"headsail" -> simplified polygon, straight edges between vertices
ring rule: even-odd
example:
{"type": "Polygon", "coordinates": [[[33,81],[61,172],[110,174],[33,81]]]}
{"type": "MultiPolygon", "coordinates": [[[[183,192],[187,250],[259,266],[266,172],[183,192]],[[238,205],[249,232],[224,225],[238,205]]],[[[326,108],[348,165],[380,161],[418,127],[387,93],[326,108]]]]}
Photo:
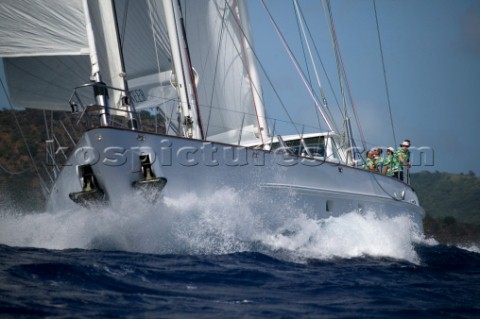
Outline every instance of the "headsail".
{"type": "Polygon", "coordinates": [[[172,106],[177,98],[175,88],[171,85],[172,73],[172,58],[167,29],[165,22],[163,6],[161,1],[145,0],[130,1],[126,0],[116,0],[115,4],[120,36],[125,63],[128,84],[131,95],[137,109],[160,107],[169,114],[172,106]],[[166,111],[167,105],[170,110],[166,111]]]}
{"type": "Polygon", "coordinates": [[[203,0],[187,1],[184,12],[188,41],[192,59],[192,63],[199,76],[198,91],[204,124],[208,139],[231,143],[258,141],[262,145],[262,134],[267,132],[265,116],[261,102],[261,89],[258,81],[253,82],[250,69],[255,67],[255,61],[249,59],[248,52],[249,48],[244,43],[252,43],[248,25],[244,24],[242,19],[247,13],[243,6],[237,7],[237,1],[231,0],[219,0],[213,1],[203,0]],[[255,110],[256,105],[261,111],[259,115],[255,110]]]}

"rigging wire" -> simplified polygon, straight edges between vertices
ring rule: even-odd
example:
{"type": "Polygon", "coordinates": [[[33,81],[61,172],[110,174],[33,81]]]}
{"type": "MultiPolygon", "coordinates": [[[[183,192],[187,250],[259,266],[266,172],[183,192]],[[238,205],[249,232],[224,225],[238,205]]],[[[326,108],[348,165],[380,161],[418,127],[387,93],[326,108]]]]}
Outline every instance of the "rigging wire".
{"type": "Polygon", "coordinates": [[[11,110],[13,117],[14,115],[15,122],[18,128],[23,141],[26,147],[27,152],[31,160],[32,164],[33,167],[36,172],[45,195],[49,192],[49,189],[41,176],[37,166],[35,162],[29,146],[22,129],[20,125],[13,106],[11,102],[10,98],[8,94],[2,78],[0,78],[0,83],[4,92],[11,110]]]}
{"type": "MultiPolygon", "coordinates": [[[[329,87],[332,93],[338,109],[341,114],[340,104],[338,100],[337,96],[333,87],[332,81],[331,81],[322,59],[321,58],[319,51],[316,45],[315,41],[312,41],[313,46],[315,50],[316,56],[317,57],[319,61],[326,78],[329,85],[329,87]]],[[[315,39],[314,38],[311,32],[308,24],[305,24],[306,29],[311,40],[315,39]]],[[[301,7],[299,5],[299,10],[303,20],[305,20],[305,16],[301,7]]]]}
{"type": "MultiPolygon", "coordinates": [[[[299,35],[299,39],[302,36],[303,24],[301,26],[298,10],[298,6],[296,0],[292,0],[294,3],[294,8],[296,13],[297,13],[296,17],[297,27],[299,35]]],[[[312,87],[312,81],[310,73],[310,71],[306,54],[305,50],[305,46],[303,41],[301,41],[303,55],[304,57],[304,61],[307,72],[309,82],[312,87]]],[[[318,125],[321,126],[320,117],[319,113],[315,107],[315,112],[317,119],[318,125]]],[[[321,91],[321,86],[320,89],[321,91]]]]}
{"type": "Polygon", "coordinates": [[[360,123],[358,113],[354,102],[353,101],[352,95],[348,78],[344,65],[343,60],[336,33],[332,10],[331,7],[330,0],[326,0],[326,6],[325,4],[325,0],[322,0],[322,6],[324,7],[324,11],[326,15],[328,10],[328,15],[327,20],[329,21],[332,41],[334,48],[335,54],[337,61],[337,70],[339,74],[340,85],[341,87],[342,97],[344,105],[345,117],[347,116],[346,112],[346,108],[345,93],[342,79],[345,78],[347,91],[348,91],[350,103],[354,113],[355,118],[359,133],[361,137],[363,148],[366,149],[366,141],[361,124],[360,123]],[[325,6],[328,8],[325,10],[325,6]]]}
{"type": "Polygon", "coordinates": [[[121,33],[119,30],[120,34],[120,45],[121,49],[123,49],[123,45],[126,33],[127,21],[128,21],[127,19],[128,15],[127,14],[130,1],[128,0],[127,0],[124,6],[123,23],[121,33]]]}
{"type": "MultiPolygon", "coordinates": [[[[256,62],[257,62],[261,69],[266,79],[273,91],[288,118],[290,122],[293,126],[297,134],[300,136],[300,132],[298,129],[289,112],[279,93],[275,87],[272,80],[268,74],[267,71],[262,63],[259,58],[255,50],[252,50],[252,54],[253,54],[256,62]]],[[[240,25],[240,30],[242,34],[245,38],[248,44],[252,49],[253,45],[248,37],[247,38],[245,32],[241,26],[240,25]]],[[[257,95],[262,96],[259,92],[259,88],[255,87],[254,87],[257,94],[257,95]]],[[[234,14],[234,12],[230,5],[228,5],[229,8],[232,14],[234,14]]],[[[238,48],[237,51],[238,53],[238,48]]],[[[273,132],[272,135],[273,137],[273,132]]]]}
{"type": "Polygon", "coordinates": [[[325,0],[322,0],[322,6],[323,4],[325,14],[329,16],[326,17],[329,24],[330,28],[330,34],[336,60],[337,69],[340,87],[341,92],[343,109],[344,115],[346,118],[346,108],[345,91],[343,83],[343,78],[341,70],[342,61],[339,55],[338,44],[333,18],[330,2],[329,0],[326,1],[326,5],[327,9],[325,11],[325,0]]]}
{"type": "MultiPolygon", "coordinates": [[[[50,143],[50,141],[52,141],[50,134],[46,112],[46,110],[42,110],[45,128],[46,132],[47,140],[47,147],[46,158],[47,162],[48,160],[49,155],[51,157],[53,161],[51,162],[55,163],[54,157],[53,154],[53,143],[50,143]]],[[[52,130],[52,135],[53,133],[53,128],[52,130]]]]}
{"type": "MultiPolygon", "coordinates": [[[[305,18],[301,12],[300,7],[297,0],[292,0],[294,5],[296,16],[297,24],[301,30],[301,36],[302,34],[307,48],[310,60],[313,66],[313,69],[317,83],[319,88],[322,101],[324,109],[329,115],[333,125],[335,131],[338,132],[338,129],[335,120],[331,111],[328,104],[320,79],[314,59],[312,53],[309,41],[305,31],[305,24],[306,26],[305,18]]],[[[307,69],[308,73],[308,65],[306,61],[305,62],[307,69]]],[[[302,41],[302,48],[304,51],[304,46],[302,41]]],[[[317,115],[318,118],[318,112],[317,115]]]]}
{"type": "MultiPolygon", "coordinates": [[[[222,40],[224,36],[225,28],[226,7],[224,7],[224,9],[222,13],[222,26],[221,31],[219,35],[219,38],[215,64],[213,80],[212,82],[215,83],[217,79],[218,70],[222,40]]],[[[212,88],[209,104],[210,108],[208,116],[207,123],[205,131],[205,136],[208,136],[208,132],[210,125],[211,118],[213,109],[213,103],[215,92],[216,85],[213,85],[212,88]]],[[[227,5],[228,7],[228,3],[225,2],[227,5]]]]}
{"type": "Polygon", "coordinates": [[[393,137],[394,141],[394,145],[397,145],[394,125],[392,111],[390,98],[389,89],[386,72],[383,49],[380,32],[379,26],[378,15],[376,5],[376,0],[373,0],[373,4],[375,16],[377,32],[381,57],[383,73],[385,85],[387,102],[389,110],[390,119],[392,130],[393,137]]]}
{"type": "MultiPolygon", "coordinates": [[[[9,66],[18,70],[19,70],[25,74],[26,74],[36,80],[38,80],[45,83],[50,84],[51,82],[35,74],[23,67],[20,67],[17,63],[16,65],[15,60],[8,62],[9,66]]],[[[45,67],[50,71],[55,71],[55,69],[53,68],[42,59],[39,59],[35,61],[40,65],[45,67]]],[[[55,84],[60,89],[66,90],[70,90],[72,88],[63,82],[59,81],[61,82],[55,84]]],[[[37,93],[36,95],[40,97],[51,97],[51,95],[47,94],[50,92],[44,92],[44,94],[41,94],[37,93]]],[[[55,57],[55,62],[58,62],[62,59],[56,59],[55,57]]],[[[22,90],[21,86],[16,88],[21,91],[22,90]]],[[[24,89],[23,92],[27,92],[24,89]]],[[[32,94],[31,92],[28,93],[32,94]]],[[[46,57],[49,58],[51,57],[46,57]]]]}
{"type": "Polygon", "coordinates": [[[28,167],[20,171],[16,172],[12,171],[8,169],[4,166],[0,164],[0,169],[1,169],[6,173],[10,175],[20,175],[28,171],[32,170],[33,167],[28,167]]]}
{"type": "MultiPolygon", "coordinates": [[[[157,71],[158,69],[158,74],[162,74],[162,69],[160,63],[160,57],[157,39],[159,36],[155,27],[154,22],[154,12],[158,12],[158,9],[156,5],[156,2],[152,2],[150,1],[146,4],[148,4],[150,23],[151,30],[152,34],[152,38],[154,45],[156,63],[157,71]]],[[[158,98],[165,100],[165,101],[158,105],[156,107],[160,107],[170,101],[177,101],[174,99],[167,99],[164,95],[164,93],[162,89],[162,94],[163,95],[158,98]]],[[[172,106],[172,115],[175,108],[175,106],[172,106]]],[[[156,112],[155,110],[157,116],[157,108],[155,108],[156,112]]],[[[168,134],[168,126],[166,129],[168,134]]],[[[170,120],[171,122],[171,118],[170,116],[170,120]]],[[[170,123],[169,121],[169,125],[170,127],[170,123]]]]}
{"type": "Polygon", "coordinates": [[[285,48],[297,71],[305,85],[310,95],[320,112],[324,120],[327,125],[329,130],[332,131],[333,129],[325,114],[321,108],[319,103],[315,96],[314,92],[306,79],[295,58],[285,39],[279,29],[265,3],[264,0],[260,0],[260,1],[268,16],[281,41],[285,48]]]}

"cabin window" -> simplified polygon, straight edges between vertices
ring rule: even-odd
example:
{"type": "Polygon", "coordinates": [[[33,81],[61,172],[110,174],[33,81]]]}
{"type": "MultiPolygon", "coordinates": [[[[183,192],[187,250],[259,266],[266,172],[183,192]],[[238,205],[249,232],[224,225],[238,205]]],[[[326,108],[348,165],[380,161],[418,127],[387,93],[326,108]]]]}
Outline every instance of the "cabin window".
{"type": "MultiPolygon", "coordinates": [[[[325,140],[324,136],[316,136],[318,137],[305,138],[304,140],[305,144],[310,152],[314,157],[325,157],[325,140]]],[[[293,153],[300,156],[308,154],[307,153],[304,146],[299,139],[289,141],[285,141],[286,146],[288,146],[293,153]]],[[[279,143],[272,143],[272,151],[280,147],[279,143]]]]}
{"type": "MultiPolygon", "coordinates": [[[[304,139],[304,141],[312,156],[317,157],[325,157],[325,140],[324,136],[320,136],[318,137],[313,137],[304,139]]],[[[302,151],[304,151],[303,148],[302,146],[302,151]]]]}

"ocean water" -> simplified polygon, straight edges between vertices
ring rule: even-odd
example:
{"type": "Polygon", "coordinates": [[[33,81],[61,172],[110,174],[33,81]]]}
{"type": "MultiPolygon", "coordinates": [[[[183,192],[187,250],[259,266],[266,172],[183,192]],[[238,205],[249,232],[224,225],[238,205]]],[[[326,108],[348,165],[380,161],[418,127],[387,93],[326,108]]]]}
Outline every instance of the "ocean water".
{"type": "Polygon", "coordinates": [[[440,245],[433,238],[425,238],[416,232],[407,218],[381,218],[375,212],[347,213],[339,217],[316,220],[308,218],[302,209],[291,205],[271,205],[273,211],[253,211],[248,202],[227,188],[201,200],[192,193],[176,199],[165,197],[162,203],[154,206],[135,199],[125,200],[120,209],[105,208],[93,210],[82,209],[56,212],[19,212],[7,207],[0,209],[0,318],[299,318],[480,318],[480,251],[477,246],[463,247],[440,245]]]}

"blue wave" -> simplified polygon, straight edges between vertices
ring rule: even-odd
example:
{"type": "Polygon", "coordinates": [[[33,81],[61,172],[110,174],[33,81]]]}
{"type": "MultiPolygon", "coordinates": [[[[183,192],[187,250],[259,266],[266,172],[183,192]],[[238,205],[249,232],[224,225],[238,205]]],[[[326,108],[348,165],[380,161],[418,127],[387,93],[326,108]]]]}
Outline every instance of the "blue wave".
{"type": "Polygon", "coordinates": [[[80,249],[54,250],[34,248],[24,248],[0,245],[0,317],[63,317],[204,318],[310,318],[327,317],[381,318],[450,317],[477,318],[480,310],[480,254],[452,246],[419,244],[414,247],[421,261],[417,264],[395,258],[366,256],[353,258],[307,259],[300,263],[280,259],[257,252],[239,252],[228,254],[197,255],[177,254],[149,254],[119,251],[105,251],[80,249]]]}

